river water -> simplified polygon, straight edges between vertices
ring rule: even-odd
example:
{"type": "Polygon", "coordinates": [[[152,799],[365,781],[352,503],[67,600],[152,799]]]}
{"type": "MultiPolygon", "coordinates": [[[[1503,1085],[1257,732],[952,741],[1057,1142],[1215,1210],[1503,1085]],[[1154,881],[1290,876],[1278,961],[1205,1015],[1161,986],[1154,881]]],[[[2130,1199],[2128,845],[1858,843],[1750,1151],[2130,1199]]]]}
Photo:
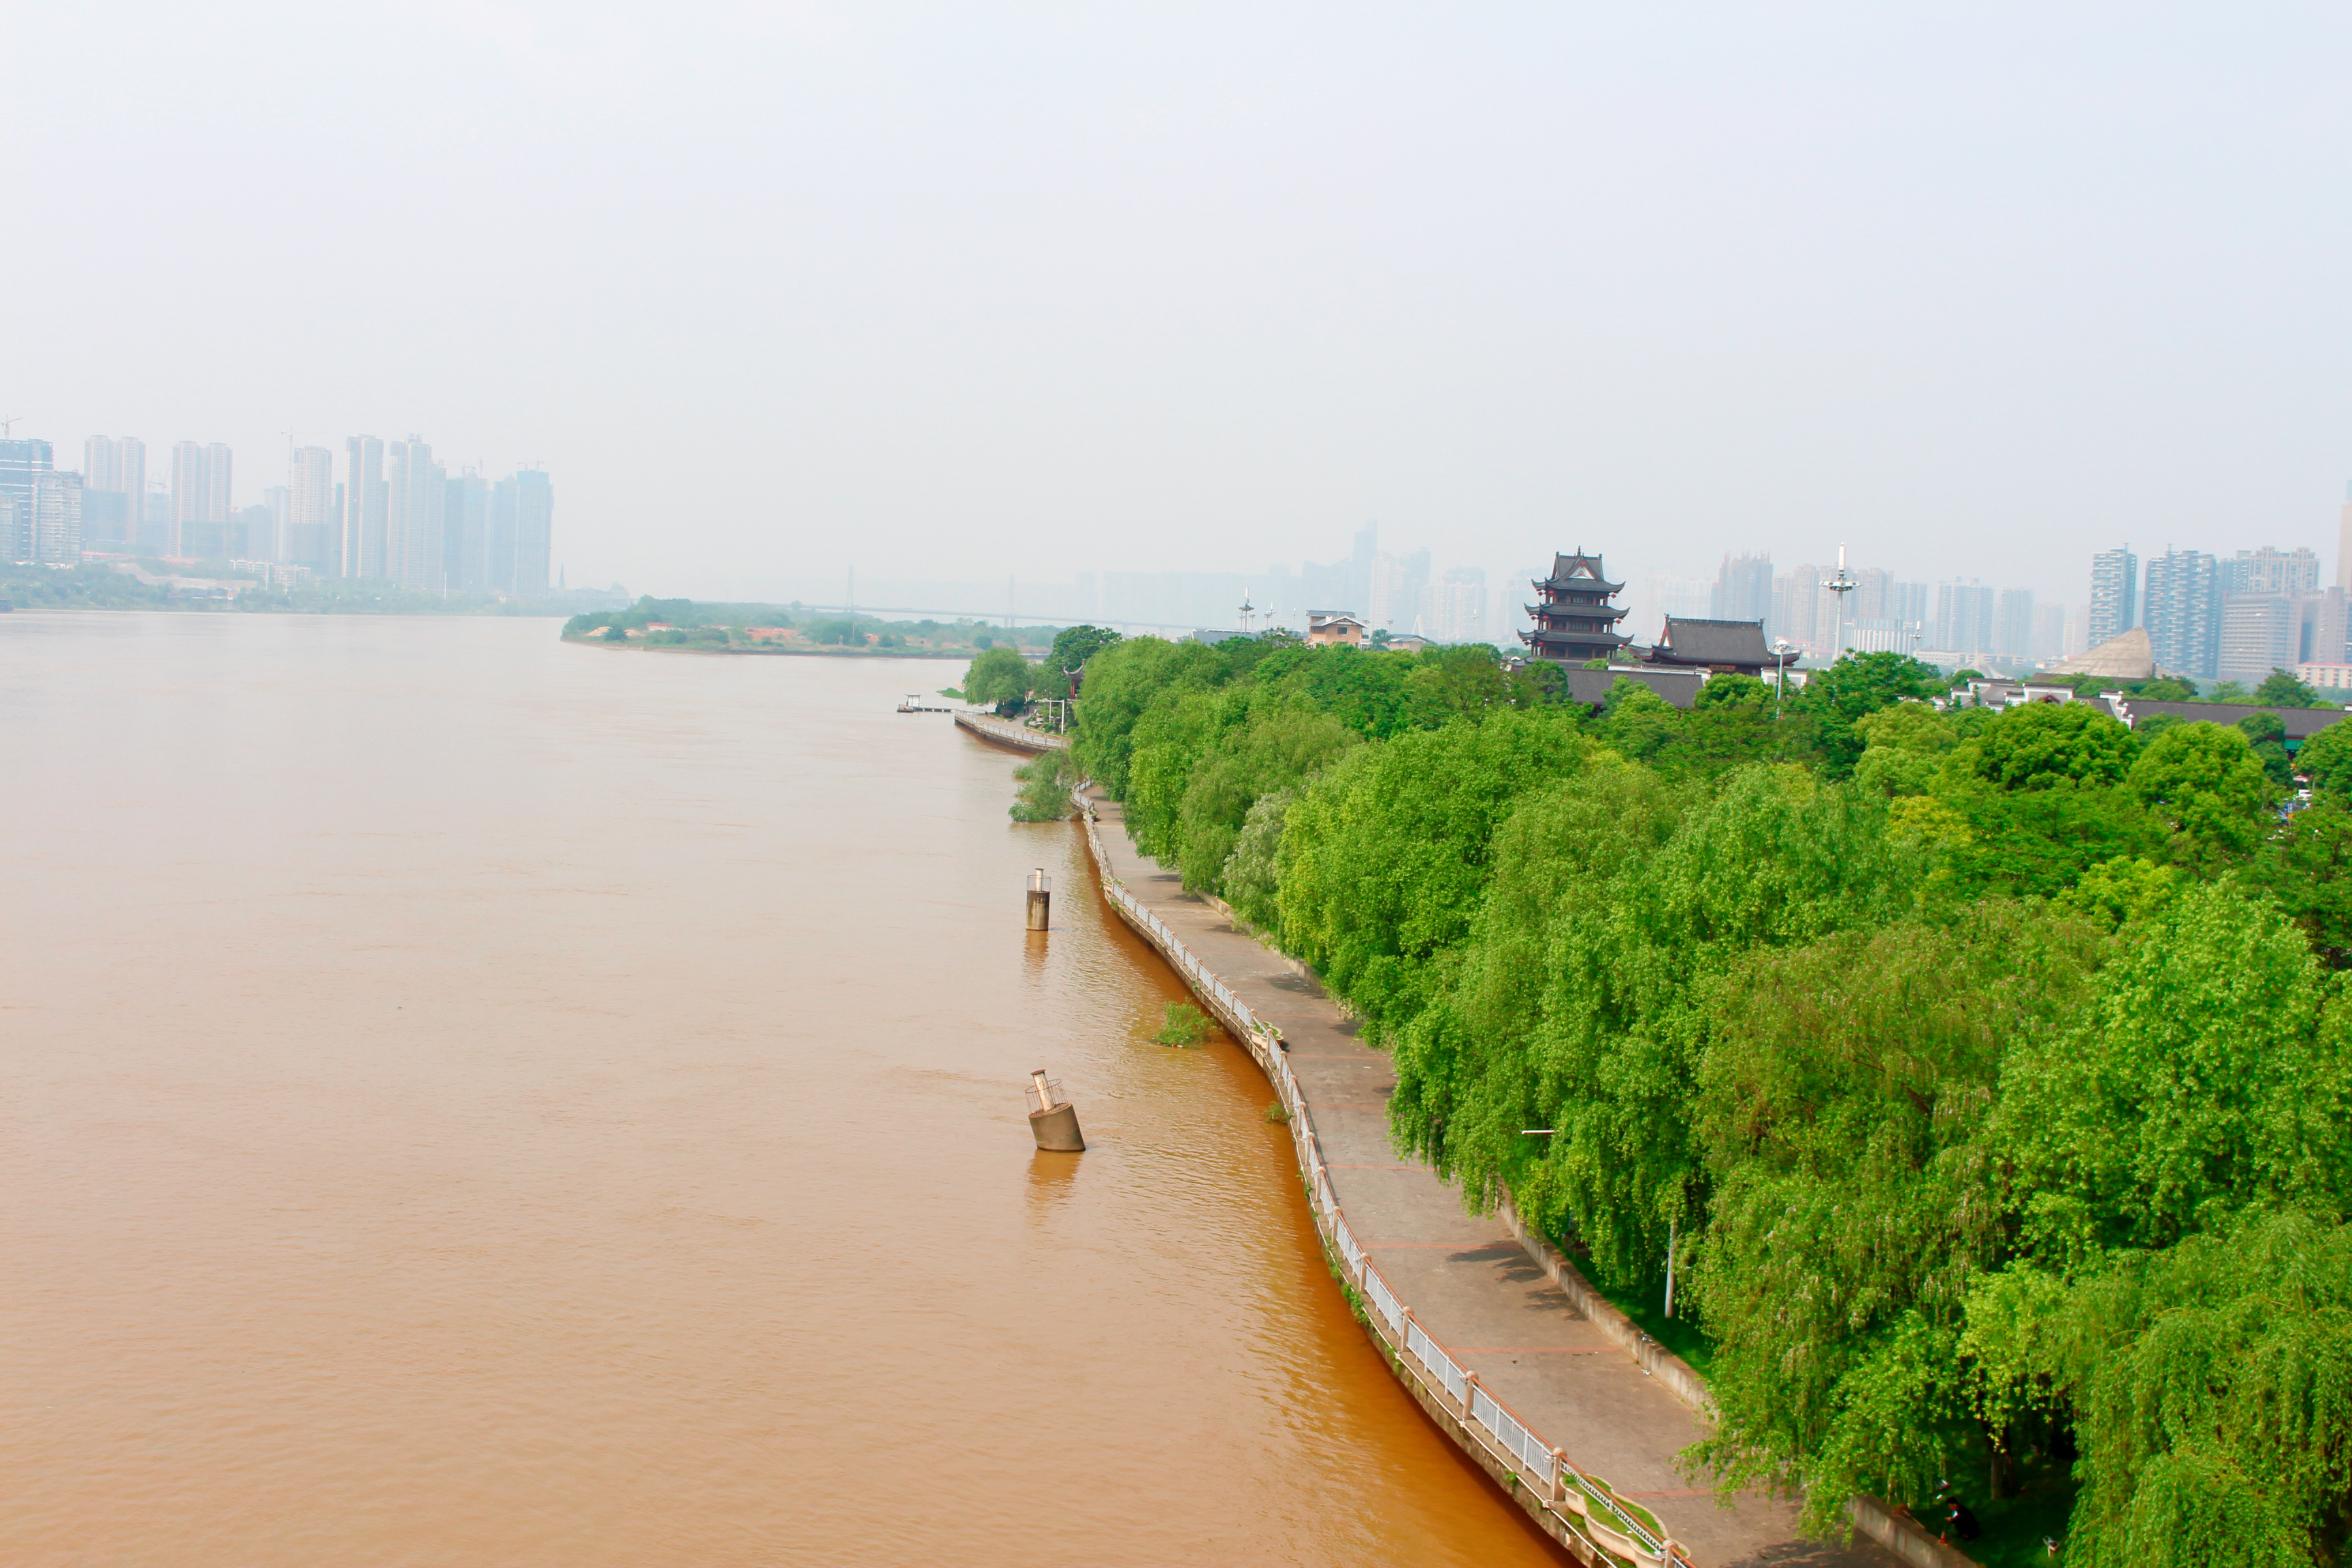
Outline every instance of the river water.
{"type": "Polygon", "coordinates": [[[23,613],[0,616],[0,791],[7,850],[0,907],[0,1561],[41,1565],[1085,1563],[1544,1563],[1549,1548],[1423,1421],[1351,1321],[1320,1258],[1267,1085],[1231,1043],[1178,1051],[1142,1043],[1179,986],[1099,903],[1075,829],[1007,823],[1013,756],[892,704],[960,672],[944,663],[696,657],[563,647],[549,621],[23,613]],[[1093,1147],[1075,1159],[1033,1152],[1019,1096],[1035,1066],[1066,1083],[1093,1147]],[[1055,931],[1024,932],[1022,889],[1033,865],[1055,877],[1055,931]]]}

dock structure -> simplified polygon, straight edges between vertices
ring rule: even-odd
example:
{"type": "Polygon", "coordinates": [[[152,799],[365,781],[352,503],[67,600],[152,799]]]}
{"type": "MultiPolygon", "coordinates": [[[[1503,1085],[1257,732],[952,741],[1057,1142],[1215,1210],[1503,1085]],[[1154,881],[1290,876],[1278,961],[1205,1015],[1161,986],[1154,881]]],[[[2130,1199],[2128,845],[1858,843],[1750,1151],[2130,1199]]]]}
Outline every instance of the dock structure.
{"type": "Polygon", "coordinates": [[[1108,901],[1171,965],[1273,1081],[1290,1122],[1319,1236],[1362,1305],[1364,1324],[1405,1388],[1438,1426],[1576,1560],[1595,1568],[1775,1564],[1777,1568],[1968,1568],[1969,1560],[1873,1500],[1856,1499],[1852,1516],[1864,1535],[1843,1546],[1802,1538],[1793,1501],[1746,1493],[1726,1508],[1682,1470],[1675,1457],[1703,1434],[1707,1406],[1704,1381],[1597,1294],[1570,1263],[1508,1211],[1475,1215],[1429,1166],[1400,1158],[1389,1143],[1387,1102],[1395,1082],[1389,1058],[1359,1041],[1356,1026],[1302,966],[1259,942],[1219,901],[1183,892],[1180,877],[1139,852],[1126,834],[1120,805],[1082,791],[1083,828],[1108,901]]]}

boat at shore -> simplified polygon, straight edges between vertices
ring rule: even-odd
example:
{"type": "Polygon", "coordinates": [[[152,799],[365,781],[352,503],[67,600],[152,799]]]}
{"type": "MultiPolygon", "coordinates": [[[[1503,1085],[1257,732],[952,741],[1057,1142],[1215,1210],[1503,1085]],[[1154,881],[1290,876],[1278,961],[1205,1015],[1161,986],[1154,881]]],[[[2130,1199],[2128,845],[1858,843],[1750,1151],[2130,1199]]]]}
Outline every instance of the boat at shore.
{"type": "Polygon", "coordinates": [[[907,694],[895,710],[899,713],[951,712],[952,709],[946,704],[929,699],[919,693],[907,694]]]}

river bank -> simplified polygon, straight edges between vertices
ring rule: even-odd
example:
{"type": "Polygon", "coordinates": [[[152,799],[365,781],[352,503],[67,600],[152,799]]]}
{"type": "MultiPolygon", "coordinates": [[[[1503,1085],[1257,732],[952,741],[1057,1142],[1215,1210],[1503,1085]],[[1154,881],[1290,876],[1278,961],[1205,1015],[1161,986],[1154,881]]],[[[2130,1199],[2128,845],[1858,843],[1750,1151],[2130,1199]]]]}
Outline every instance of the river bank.
{"type": "Polygon", "coordinates": [[[1704,1386],[1688,1367],[1645,1339],[1540,1239],[1526,1236],[1513,1215],[1472,1216],[1429,1167],[1399,1161],[1387,1142],[1386,1099],[1394,1083],[1386,1058],[1358,1041],[1355,1026],[1297,964],[1264,947],[1132,847],[1118,804],[1089,796],[1084,830],[1107,902],[1147,938],[1266,1074],[1288,1112],[1321,1238],[1392,1370],[1439,1427],[1580,1562],[1664,1563],[1669,1537],[1704,1568],[1740,1563],[1958,1568],[1968,1561],[1884,1510],[1856,1521],[1879,1539],[1833,1546],[1798,1535],[1793,1504],[1749,1493],[1724,1508],[1683,1473],[1675,1456],[1702,1434],[1704,1386]]]}

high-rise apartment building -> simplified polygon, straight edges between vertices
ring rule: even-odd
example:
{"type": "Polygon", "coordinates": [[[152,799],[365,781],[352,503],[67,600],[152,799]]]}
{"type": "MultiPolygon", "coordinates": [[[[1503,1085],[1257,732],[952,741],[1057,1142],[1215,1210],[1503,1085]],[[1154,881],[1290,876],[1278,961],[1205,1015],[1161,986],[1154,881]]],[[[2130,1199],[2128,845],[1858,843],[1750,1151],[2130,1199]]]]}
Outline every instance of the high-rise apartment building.
{"type": "Polygon", "coordinates": [[[202,558],[219,557],[232,548],[228,536],[233,512],[232,458],[226,444],[180,441],[172,448],[172,554],[202,558]]]}
{"type": "Polygon", "coordinates": [[[444,579],[450,592],[482,593],[488,590],[490,532],[490,488],[485,478],[476,470],[447,479],[444,526],[444,579]]]}
{"type": "Polygon", "coordinates": [[[1990,650],[1997,658],[2014,663],[2030,662],[2034,657],[2034,595],[2028,589],[2001,589],[1997,593],[1990,650]]]}
{"type": "Polygon", "coordinates": [[[2142,616],[2159,670],[2207,680],[2216,676],[2220,656],[2221,609],[2219,563],[2214,556],[2198,552],[2169,550],[2147,561],[2142,616]]]}
{"type": "Polygon", "coordinates": [[[342,530],[333,474],[333,454],[329,447],[311,446],[298,448],[290,455],[286,507],[281,535],[284,558],[290,563],[309,568],[316,576],[342,575],[341,544],[342,530]]]}
{"type": "Polygon", "coordinates": [[[2095,647],[2138,625],[2138,560],[2127,544],[2120,549],[2095,553],[2093,561],[2091,595],[2086,634],[2089,645],[2095,647]]]}
{"type": "Polygon", "coordinates": [[[372,435],[347,437],[343,546],[341,553],[343,574],[353,577],[381,577],[389,575],[386,543],[388,499],[383,470],[384,443],[372,435]]]}
{"type": "Polygon", "coordinates": [[[35,560],[34,524],[34,500],[37,475],[53,469],[53,450],[50,442],[37,438],[0,438],[0,559],[15,563],[35,560]]]}
{"type": "Polygon", "coordinates": [[[82,547],[82,475],[72,471],[42,470],[34,474],[29,510],[29,560],[39,564],[66,566],[79,564],[82,547]]]}
{"type": "Polygon", "coordinates": [[[1447,571],[1443,580],[1431,589],[1430,635],[1437,640],[1449,643],[1487,642],[1486,628],[1486,580],[1483,568],[1459,568],[1447,571]]]}
{"type": "Polygon", "coordinates": [[[1765,621],[1771,617],[1775,588],[1774,574],[1769,556],[1725,556],[1708,605],[1708,619],[1765,621]]]}
{"type": "Polygon", "coordinates": [[[2275,668],[2291,668],[2302,661],[2315,617],[2302,603],[2317,594],[2319,558],[2306,547],[2285,552],[2267,545],[2256,551],[2242,551],[2218,564],[2221,603],[2217,675],[2249,685],[2258,683],[2275,668]]]}
{"type": "Polygon", "coordinates": [[[2045,663],[2065,658],[2070,651],[2067,647],[2067,613],[2063,604],[2039,604],[2033,608],[2032,643],[2028,657],[2033,661],[2045,663]]]}
{"type": "MultiPolygon", "coordinates": [[[[268,527],[272,553],[261,558],[278,562],[289,561],[288,539],[291,510],[291,486],[265,487],[262,505],[268,517],[268,527]]],[[[253,541],[248,537],[247,549],[252,550],[253,541]]]]}
{"type": "Polygon", "coordinates": [[[2347,499],[2340,512],[2339,530],[2339,554],[2336,585],[2352,595],[2352,487],[2347,487],[2347,499]]]}
{"type": "Polygon", "coordinates": [[[1968,657],[1990,654],[1992,649],[1997,603],[1997,590],[1976,582],[1938,584],[1935,637],[1935,648],[1968,657]]]}
{"type": "Polygon", "coordinates": [[[91,548],[131,550],[138,546],[145,487],[144,443],[139,438],[94,436],[86,438],[83,476],[82,521],[85,545],[91,548]]]}
{"type": "Polygon", "coordinates": [[[2239,551],[2235,557],[2220,563],[2220,581],[2222,593],[2287,594],[2314,591],[2318,587],[2319,562],[2315,553],[2305,546],[2289,552],[2266,545],[2256,551],[2239,551]]]}
{"type": "Polygon", "coordinates": [[[547,594],[551,574],[551,532],[552,485],[544,471],[527,469],[517,472],[507,483],[512,486],[514,545],[512,593],[530,597],[547,594]]]}
{"type": "Polygon", "coordinates": [[[443,531],[446,496],[446,472],[434,461],[429,445],[414,434],[406,440],[388,444],[385,454],[386,520],[386,574],[404,586],[420,592],[436,593],[443,590],[444,547],[443,531]]]}

